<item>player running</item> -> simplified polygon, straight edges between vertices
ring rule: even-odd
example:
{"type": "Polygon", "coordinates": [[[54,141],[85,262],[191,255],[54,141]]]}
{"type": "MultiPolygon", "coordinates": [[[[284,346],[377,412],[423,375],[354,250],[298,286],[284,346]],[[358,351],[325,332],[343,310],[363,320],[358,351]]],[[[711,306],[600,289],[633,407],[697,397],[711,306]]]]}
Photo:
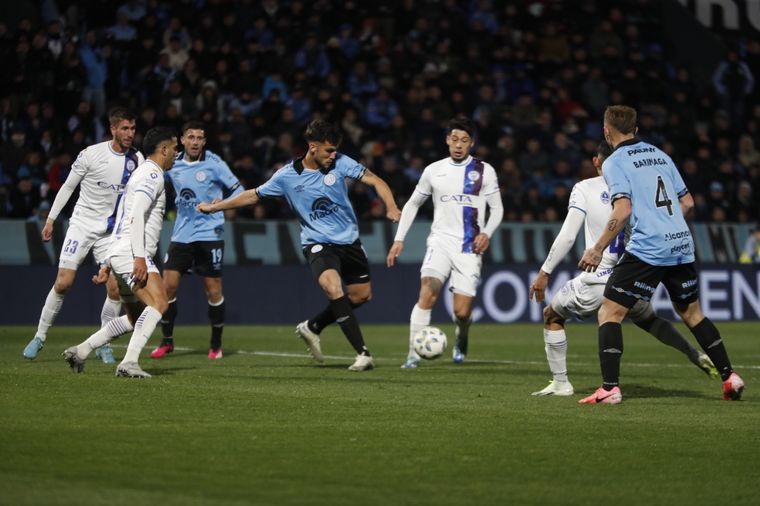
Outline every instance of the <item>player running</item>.
{"type": "MultiPolygon", "coordinates": [[[[553,378],[547,387],[531,394],[537,396],[568,396],[574,393],[573,387],[568,378],[566,363],[567,341],[564,327],[566,319],[576,316],[583,319],[595,313],[601,304],[605,285],[613,267],[625,249],[622,231],[604,252],[600,266],[595,273],[583,273],[567,282],[552,298],[551,302],[544,308],[544,339],[546,356],[553,378]]],[[[594,244],[602,233],[611,209],[608,188],[601,174],[602,163],[613,152],[608,143],[604,141],[599,144],[596,157],[591,159],[600,176],[581,181],[574,186],[569,199],[568,212],[562,227],[551,248],[544,263],[530,287],[529,297],[539,303],[543,301],[550,274],[573,247],[580,228],[584,226],[585,244],[594,244]]],[[[675,328],[670,322],[656,316],[650,303],[639,301],[632,309],[629,315],[634,323],[664,343],[677,349],[686,355],[690,361],[709,375],[717,377],[717,371],[707,355],[696,350],[675,328]]]]}

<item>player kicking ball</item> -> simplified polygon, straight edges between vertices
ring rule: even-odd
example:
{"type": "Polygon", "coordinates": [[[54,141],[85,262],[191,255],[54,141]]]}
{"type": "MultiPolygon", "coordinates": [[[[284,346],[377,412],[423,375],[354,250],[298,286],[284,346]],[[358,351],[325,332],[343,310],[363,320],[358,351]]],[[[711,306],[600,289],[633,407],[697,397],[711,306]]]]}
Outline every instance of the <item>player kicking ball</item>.
{"type": "MultiPolygon", "coordinates": [[[[624,233],[620,233],[604,251],[602,261],[595,273],[583,273],[570,280],[556,293],[544,311],[544,332],[545,352],[553,379],[547,387],[531,394],[535,396],[568,396],[574,393],[573,387],[568,378],[566,362],[567,346],[565,323],[567,319],[576,316],[584,319],[596,313],[602,302],[605,284],[624,249],[624,233]]],[[[604,141],[598,145],[597,154],[592,161],[600,176],[581,181],[574,186],[569,199],[568,212],[562,227],[551,248],[543,265],[530,287],[529,298],[539,303],[543,302],[550,275],[573,246],[580,228],[584,226],[585,244],[594,244],[602,234],[611,210],[609,192],[601,172],[602,163],[613,152],[608,143],[604,141]]],[[[718,373],[708,356],[694,348],[675,328],[671,323],[655,315],[651,303],[640,301],[632,307],[629,317],[636,325],[648,332],[665,344],[673,347],[685,354],[690,361],[710,376],[717,377],[718,373]]]]}

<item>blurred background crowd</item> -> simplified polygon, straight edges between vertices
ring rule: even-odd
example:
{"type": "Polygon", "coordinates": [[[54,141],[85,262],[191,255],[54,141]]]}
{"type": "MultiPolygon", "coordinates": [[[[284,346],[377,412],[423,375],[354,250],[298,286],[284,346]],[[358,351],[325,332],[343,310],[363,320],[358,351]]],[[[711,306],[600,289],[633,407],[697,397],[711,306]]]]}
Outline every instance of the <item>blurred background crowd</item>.
{"type": "MultiPolygon", "coordinates": [[[[760,195],[760,40],[746,34],[723,40],[726,55],[707,79],[697,79],[689,66],[674,64],[655,0],[593,1],[399,0],[373,3],[348,0],[220,0],[40,1],[13,0],[0,18],[0,55],[5,66],[0,76],[0,217],[28,218],[45,214],[81,148],[108,138],[107,109],[114,105],[129,105],[138,115],[136,144],[150,127],[162,123],[180,128],[187,119],[201,119],[207,127],[208,148],[223,157],[247,189],[261,184],[281,165],[304,151],[302,132],[310,118],[324,117],[341,124],[345,137],[341,150],[385,178],[403,206],[426,165],[446,156],[445,124],[458,113],[473,118],[478,128],[476,154],[498,170],[507,221],[562,221],[573,183],[596,174],[590,160],[601,137],[602,110],[609,104],[627,104],[638,108],[640,136],[664,149],[676,161],[697,203],[696,221],[757,221],[760,195]]],[[[382,203],[361,184],[353,185],[352,196],[359,219],[384,218],[382,203]]],[[[291,216],[286,203],[272,201],[238,214],[243,217],[282,218],[291,216]]]]}

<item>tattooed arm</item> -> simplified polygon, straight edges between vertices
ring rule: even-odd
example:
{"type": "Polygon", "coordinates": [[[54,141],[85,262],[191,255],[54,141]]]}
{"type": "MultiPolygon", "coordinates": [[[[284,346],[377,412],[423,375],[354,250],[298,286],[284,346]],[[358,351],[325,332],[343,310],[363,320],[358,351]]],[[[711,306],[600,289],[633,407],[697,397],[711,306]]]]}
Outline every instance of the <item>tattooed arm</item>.
{"type": "Polygon", "coordinates": [[[631,214],[631,199],[622,196],[613,202],[613,209],[603,233],[595,244],[586,250],[578,265],[579,268],[588,272],[595,271],[601,261],[603,252],[617,235],[623,230],[631,214]]]}

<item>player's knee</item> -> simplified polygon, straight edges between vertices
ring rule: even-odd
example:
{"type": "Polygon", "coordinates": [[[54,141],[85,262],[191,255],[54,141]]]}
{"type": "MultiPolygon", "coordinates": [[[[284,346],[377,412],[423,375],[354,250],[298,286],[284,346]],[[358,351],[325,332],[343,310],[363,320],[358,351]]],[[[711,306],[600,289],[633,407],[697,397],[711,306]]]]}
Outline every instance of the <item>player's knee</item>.
{"type": "Polygon", "coordinates": [[[550,304],[543,309],[544,325],[559,324],[564,324],[564,319],[554,311],[550,304]]]}
{"type": "Polygon", "coordinates": [[[157,300],[155,300],[153,305],[154,309],[155,309],[163,315],[168,310],[169,304],[168,306],[168,302],[165,298],[161,298],[157,300]]]}
{"type": "Polygon", "coordinates": [[[372,299],[372,294],[370,290],[365,293],[355,294],[349,294],[349,299],[351,303],[355,305],[359,305],[364,304],[368,302],[372,299]]]}
{"type": "Polygon", "coordinates": [[[59,294],[64,294],[71,288],[73,280],[68,279],[64,278],[57,278],[54,284],[54,291],[59,294]]]}

